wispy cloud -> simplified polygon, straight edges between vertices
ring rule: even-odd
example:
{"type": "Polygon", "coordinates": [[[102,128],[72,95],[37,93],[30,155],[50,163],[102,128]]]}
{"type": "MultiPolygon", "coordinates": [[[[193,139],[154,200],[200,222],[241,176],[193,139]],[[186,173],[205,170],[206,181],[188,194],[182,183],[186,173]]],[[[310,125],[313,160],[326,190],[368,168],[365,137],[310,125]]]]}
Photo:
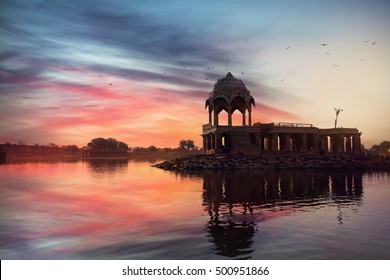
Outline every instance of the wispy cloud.
{"type": "MultiPolygon", "coordinates": [[[[127,139],[133,142],[148,139],[146,145],[158,140],[161,145],[176,145],[178,137],[199,138],[201,124],[208,120],[203,105],[216,80],[230,71],[244,82],[257,102],[252,115],[254,121],[307,121],[301,116],[314,116],[312,108],[305,108],[310,104],[332,107],[335,101],[341,106],[352,101],[354,106],[365,106],[369,103],[364,93],[367,89],[380,93],[387,92],[389,87],[384,74],[387,64],[389,39],[387,28],[389,20],[385,12],[389,10],[388,1],[377,1],[369,5],[361,1],[353,5],[306,1],[293,5],[288,1],[265,2],[261,1],[248,1],[245,6],[236,1],[226,1],[222,4],[216,1],[185,2],[140,1],[49,1],[5,0],[0,3],[0,126],[2,141],[17,141],[34,134],[34,142],[49,142],[75,141],[79,146],[102,134],[127,139]],[[335,58],[343,58],[342,67],[335,73],[333,63],[335,58]],[[330,56],[320,45],[324,36],[330,56]],[[374,40],[378,43],[360,46],[364,40],[374,40]],[[346,9],[352,15],[347,23],[344,14],[346,9]],[[323,17],[331,12],[332,18],[323,17]]],[[[372,119],[380,119],[389,112],[382,108],[385,100],[371,105],[372,119]]],[[[321,122],[329,117],[317,109],[315,116],[321,122]]],[[[357,116],[350,116],[352,121],[367,123],[357,116]]],[[[366,130],[379,134],[369,125],[366,130]]]]}

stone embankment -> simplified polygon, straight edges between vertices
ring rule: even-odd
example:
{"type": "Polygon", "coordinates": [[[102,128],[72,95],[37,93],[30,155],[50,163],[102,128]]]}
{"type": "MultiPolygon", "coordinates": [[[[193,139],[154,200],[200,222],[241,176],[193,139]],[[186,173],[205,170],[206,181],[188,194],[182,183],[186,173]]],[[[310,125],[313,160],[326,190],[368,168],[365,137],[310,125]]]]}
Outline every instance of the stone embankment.
{"type": "Polygon", "coordinates": [[[333,155],[329,156],[319,155],[266,155],[254,157],[246,156],[220,155],[198,155],[196,156],[182,157],[160,163],[152,166],[168,170],[208,170],[212,169],[223,170],[227,169],[236,170],[238,169],[243,170],[255,170],[271,168],[275,169],[292,168],[303,169],[310,168],[361,169],[390,169],[390,159],[378,158],[370,158],[361,156],[341,155],[333,155]]]}

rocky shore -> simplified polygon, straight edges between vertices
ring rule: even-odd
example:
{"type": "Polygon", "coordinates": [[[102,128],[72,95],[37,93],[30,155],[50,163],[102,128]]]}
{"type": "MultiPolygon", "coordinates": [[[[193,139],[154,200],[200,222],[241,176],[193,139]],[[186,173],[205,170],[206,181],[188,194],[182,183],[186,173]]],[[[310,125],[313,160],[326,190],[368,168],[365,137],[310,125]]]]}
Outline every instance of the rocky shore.
{"type": "Polygon", "coordinates": [[[167,170],[210,170],[214,169],[219,170],[238,170],[283,169],[291,169],[295,168],[300,169],[316,169],[323,168],[346,169],[390,169],[390,159],[380,158],[372,158],[363,156],[341,155],[334,155],[265,155],[253,157],[254,156],[226,155],[198,155],[178,158],[153,165],[155,167],[167,170]]]}

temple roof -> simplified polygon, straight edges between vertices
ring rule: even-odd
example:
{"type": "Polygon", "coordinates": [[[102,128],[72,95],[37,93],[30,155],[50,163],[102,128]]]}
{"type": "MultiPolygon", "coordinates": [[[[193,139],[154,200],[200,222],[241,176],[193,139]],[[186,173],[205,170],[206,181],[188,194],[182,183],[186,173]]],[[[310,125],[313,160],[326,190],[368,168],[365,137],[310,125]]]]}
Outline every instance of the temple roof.
{"type": "Polygon", "coordinates": [[[244,97],[250,96],[250,92],[247,89],[243,81],[234,77],[229,71],[226,76],[219,79],[217,81],[214,85],[214,89],[213,90],[210,94],[210,96],[214,96],[223,95],[229,97],[233,96],[234,95],[238,95],[244,97]]]}
{"type": "Polygon", "coordinates": [[[209,97],[204,104],[206,109],[209,105],[211,110],[218,108],[222,108],[229,110],[228,108],[232,107],[233,110],[238,109],[242,112],[246,110],[246,109],[251,110],[251,105],[255,105],[254,98],[250,95],[250,91],[246,87],[243,81],[236,78],[229,72],[226,76],[219,79],[217,81],[214,85],[213,91],[211,91],[209,97]]]}

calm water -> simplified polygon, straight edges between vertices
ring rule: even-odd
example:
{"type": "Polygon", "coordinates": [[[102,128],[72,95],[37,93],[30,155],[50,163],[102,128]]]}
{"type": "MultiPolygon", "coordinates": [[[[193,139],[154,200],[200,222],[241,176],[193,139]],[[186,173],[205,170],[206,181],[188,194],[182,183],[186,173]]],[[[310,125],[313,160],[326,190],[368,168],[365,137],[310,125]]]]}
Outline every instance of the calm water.
{"type": "Polygon", "coordinates": [[[270,259],[390,259],[390,172],[311,171],[254,171],[186,173],[176,173],[153,168],[150,161],[127,161],[94,161],[17,163],[0,165],[0,259],[270,259]]]}

